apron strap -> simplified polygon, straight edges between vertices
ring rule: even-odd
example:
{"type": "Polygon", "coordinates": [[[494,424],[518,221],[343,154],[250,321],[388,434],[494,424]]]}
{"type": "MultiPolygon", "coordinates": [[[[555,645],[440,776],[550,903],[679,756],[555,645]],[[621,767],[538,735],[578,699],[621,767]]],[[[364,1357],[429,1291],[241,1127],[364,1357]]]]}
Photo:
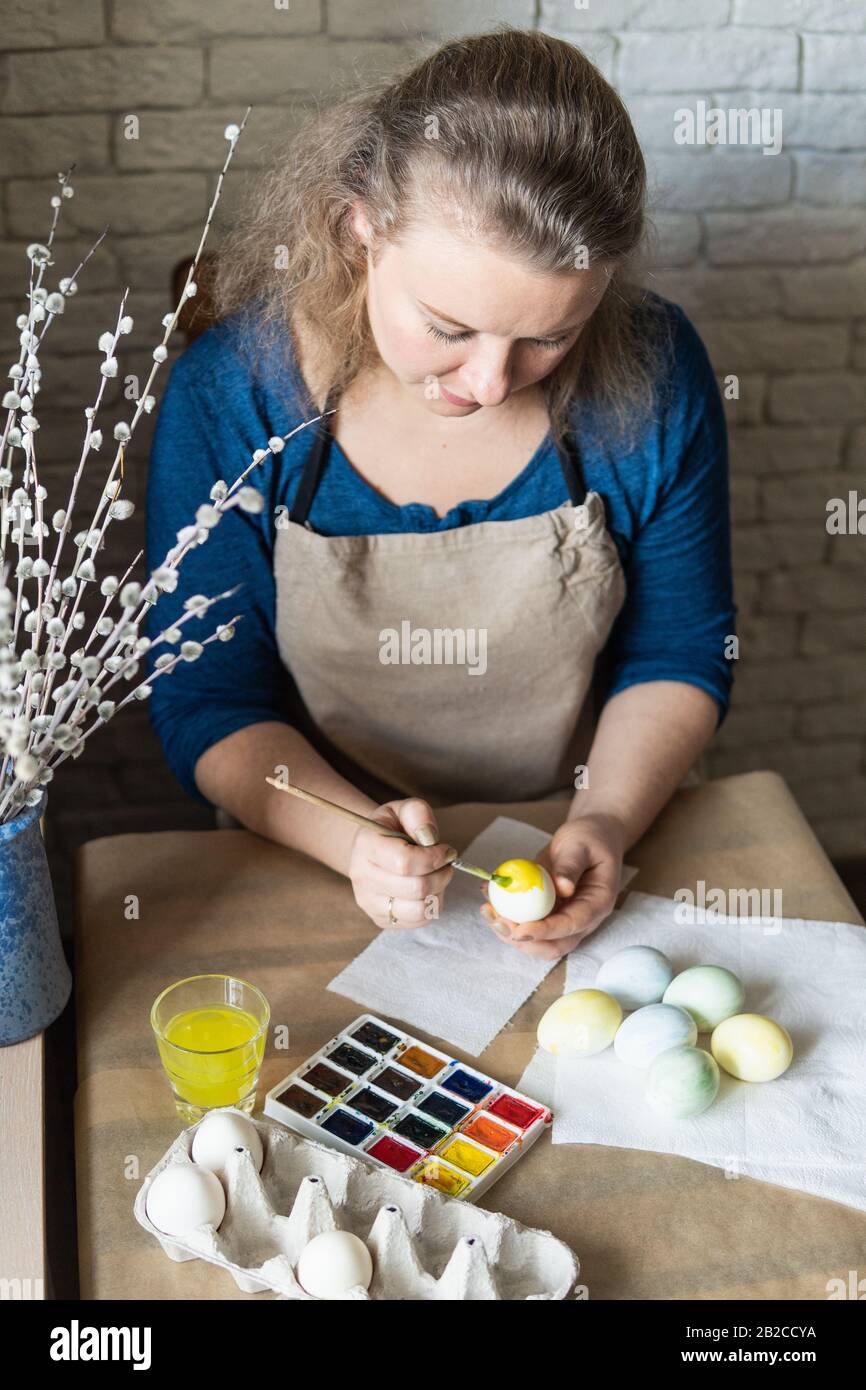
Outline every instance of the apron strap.
{"type": "MultiPolygon", "coordinates": [[[[336,394],[332,391],[325,402],[323,418],[319,421],[313,446],[306,460],[299,485],[289,515],[289,520],[312,529],[308,520],[309,511],[329,456],[332,440],[331,417],[324,413],[333,408],[336,402],[336,394]]],[[[557,446],[557,455],[570,500],[575,507],[581,505],[586,499],[586,488],[583,478],[578,451],[572,436],[567,436],[563,442],[557,446]]]]}
{"type": "Polygon", "coordinates": [[[312,529],[307,519],[311,505],[328,458],[332,441],[331,417],[324,413],[333,408],[335,401],[335,393],[331,392],[326,400],[323,413],[323,418],[319,420],[313,446],[306,460],[299,485],[288,518],[294,522],[312,529]]]}
{"type": "Polygon", "coordinates": [[[578,450],[573,435],[569,435],[557,448],[557,453],[571,503],[576,507],[582,505],[586,499],[587,491],[583,477],[578,450]]]}

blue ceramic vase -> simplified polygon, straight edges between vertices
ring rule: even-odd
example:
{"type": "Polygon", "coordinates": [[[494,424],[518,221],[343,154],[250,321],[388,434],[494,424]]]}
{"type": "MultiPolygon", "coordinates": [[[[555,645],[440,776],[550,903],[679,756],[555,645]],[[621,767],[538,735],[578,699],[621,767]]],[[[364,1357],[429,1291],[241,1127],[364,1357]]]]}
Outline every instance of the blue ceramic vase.
{"type": "Polygon", "coordinates": [[[71,995],[72,979],[61,941],[50,873],[39,822],[48,797],[44,792],[39,804],[25,808],[16,819],[0,825],[0,1045],[16,1044],[41,1032],[60,1015],[71,995]]]}

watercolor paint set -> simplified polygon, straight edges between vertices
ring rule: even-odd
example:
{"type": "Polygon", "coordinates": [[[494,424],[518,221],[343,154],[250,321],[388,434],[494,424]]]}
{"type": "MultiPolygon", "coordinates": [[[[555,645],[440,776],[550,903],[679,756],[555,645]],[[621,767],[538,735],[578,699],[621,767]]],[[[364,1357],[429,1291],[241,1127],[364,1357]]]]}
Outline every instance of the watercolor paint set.
{"type": "Polygon", "coordinates": [[[552,1122],[550,1109],[370,1014],[363,1014],[268,1092],[263,1112],[301,1135],[464,1200],[475,1201],[526,1152],[552,1122]]]}

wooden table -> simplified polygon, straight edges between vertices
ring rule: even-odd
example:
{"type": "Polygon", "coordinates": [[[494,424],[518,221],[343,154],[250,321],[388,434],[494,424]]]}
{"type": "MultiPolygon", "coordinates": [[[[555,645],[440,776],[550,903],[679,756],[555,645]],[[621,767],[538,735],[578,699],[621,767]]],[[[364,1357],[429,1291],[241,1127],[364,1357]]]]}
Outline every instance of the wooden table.
{"type": "MultiPolygon", "coordinates": [[[[319,863],[240,829],[119,836],[89,842],[78,852],[79,936],[77,955],[79,1089],[76,1095],[76,1157],[82,1298],[166,1299],[270,1297],[241,1294],[227,1274],[200,1261],[175,1265],[133,1220],[132,1203],[140,1182],[180,1129],[147,1022],[151,1004],[165,984],[195,973],[218,970],[254,980],[271,1002],[273,1024],[288,1024],[290,1048],[266,1055],[259,1097],[362,1010],[358,1004],[326,991],[327,982],[370,941],[372,926],[355,904],[347,881],[319,863]],[[127,915],[137,899],[138,918],[127,915]]],[[[550,1229],[577,1251],[592,1299],[826,1298],[826,1280],[862,1266],[866,1213],[743,1177],[729,1181],[723,1170],[676,1156],[590,1145],[555,1145],[546,1137],[481,1202],[530,1225],[550,1229]]],[[[711,888],[782,887],[786,917],[863,921],[780,778],[754,772],[679,792],[651,832],[627,857],[642,871],[634,887],[666,896],[703,878],[711,888]]],[[[531,1056],[537,1019],[563,986],[564,963],[560,963],[479,1060],[487,1071],[514,1086],[531,1056]]],[[[564,802],[499,805],[464,804],[438,812],[442,836],[461,849],[498,813],[517,817],[552,832],[563,818],[564,802]]]]}
{"type": "MultiPolygon", "coordinates": [[[[14,1282],[15,1297],[43,1299],[48,1291],[48,1274],[46,1262],[44,1080],[45,1036],[41,1033],[21,1043],[0,1048],[0,1194],[2,1198],[2,1219],[0,1223],[0,1277],[14,1282]]],[[[44,814],[39,821],[41,833],[45,834],[44,814]]]]}
{"type": "Polygon", "coordinates": [[[44,1033],[20,1043],[0,1048],[0,1191],[2,1195],[2,1220],[0,1224],[0,1277],[17,1283],[9,1286],[16,1289],[15,1297],[43,1299],[47,1290],[45,1215],[44,1110],[44,1033]]]}

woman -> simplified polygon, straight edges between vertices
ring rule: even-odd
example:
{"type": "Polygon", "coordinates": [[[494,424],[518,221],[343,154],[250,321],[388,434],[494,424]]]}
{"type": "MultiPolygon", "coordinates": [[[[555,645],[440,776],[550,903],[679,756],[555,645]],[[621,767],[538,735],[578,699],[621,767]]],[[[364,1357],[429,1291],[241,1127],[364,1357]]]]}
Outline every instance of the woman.
{"type": "Polygon", "coordinates": [[[635,261],[645,233],[645,166],[624,105],[577,48],[541,33],[508,29],[448,43],[410,70],[316,116],[267,176],[244,224],[222,249],[216,295],[220,319],[174,365],[158,421],[148,486],[148,559],[155,566],[219,477],[232,481],[265,441],[328,409],[324,422],[299,432],[249,475],[266,502],[260,515],[237,512],[183,562],[178,588],[152,611],[152,633],[177,616],[186,597],[240,582],[243,617],[231,648],[178,670],[154,686],[151,713],[171,765],[187,789],[257,832],[305,852],[350,877],[356,901],[378,927],[421,928],[438,910],[452,872],[434,808],[467,799],[496,802],[572,796],[567,815],[542,857],[554,875],[558,903],[546,920],[519,928],[481,907],[493,930],[528,954],[552,959],[570,950],[605,918],[615,899],[623,853],[647,828],[704,749],[727,708],[731,676],[724,643],[733,629],[725,430],[719,393],[703,345],[681,309],[635,286],[635,261]],[[265,788],[264,777],[283,767],[292,781],[408,832],[415,844],[386,838],[265,788]]]}

